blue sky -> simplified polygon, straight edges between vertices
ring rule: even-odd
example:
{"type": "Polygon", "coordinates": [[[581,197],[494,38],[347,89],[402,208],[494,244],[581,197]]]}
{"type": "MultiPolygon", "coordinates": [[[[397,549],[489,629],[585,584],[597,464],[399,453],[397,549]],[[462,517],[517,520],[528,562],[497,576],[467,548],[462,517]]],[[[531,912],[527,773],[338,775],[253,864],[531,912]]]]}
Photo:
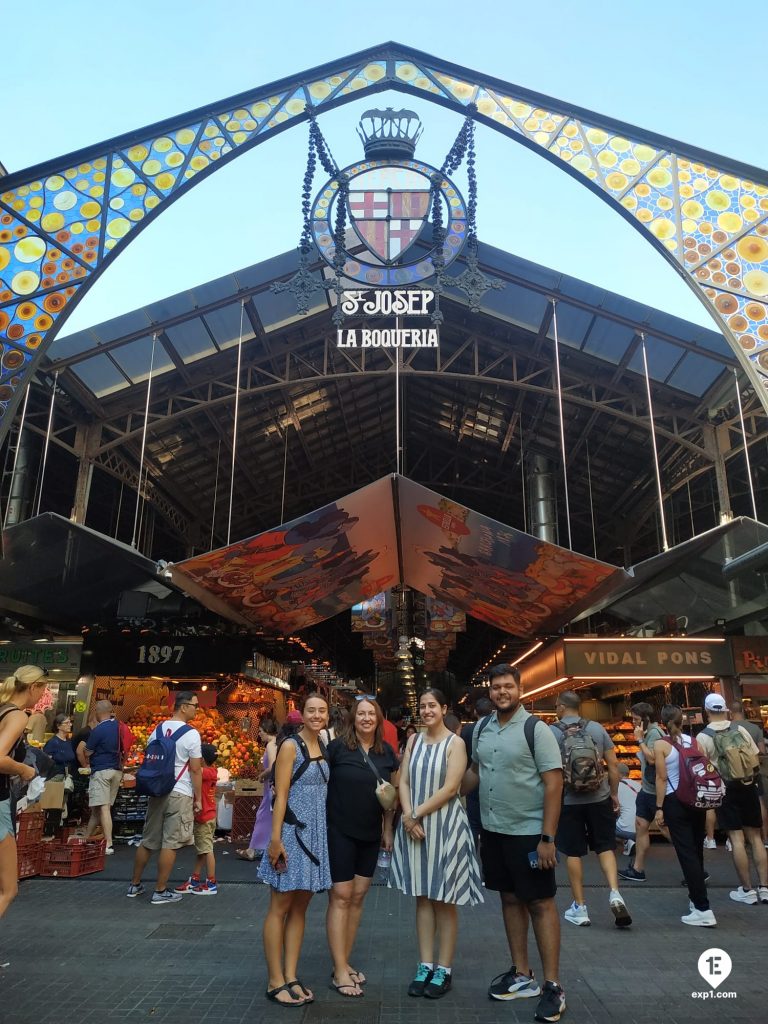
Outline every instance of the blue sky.
{"type": "MultiPolygon", "coordinates": [[[[5,50],[0,68],[3,96],[0,159],[11,172],[391,39],[538,92],[760,167],[768,165],[764,102],[764,39],[743,8],[726,8],[709,0],[641,5],[557,1],[417,4],[395,0],[376,5],[295,1],[276,6],[232,0],[220,5],[194,0],[99,5],[72,0],[66,5],[46,5],[43,19],[21,3],[2,13],[5,50]]],[[[296,246],[299,232],[299,191],[305,163],[306,128],[301,126],[245,155],[201,183],[139,235],[85,297],[64,328],[68,333],[296,246]]],[[[712,321],[688,287],[631,226],[580,184],[541,158],[483,127],[477,129],[480,239],[518,255],[711,327],[712,321]]],[[[416,105],[426,128],[417,155],[438,166],[460,126],[460,117],[429,103],[416,105]]],[[[371,98],[322,117],[320,123],[340,166],[362,155],[354,128],[371,98]]],[[[405,103],[401,94],[388,94],[395,107],[405,103]]]]}

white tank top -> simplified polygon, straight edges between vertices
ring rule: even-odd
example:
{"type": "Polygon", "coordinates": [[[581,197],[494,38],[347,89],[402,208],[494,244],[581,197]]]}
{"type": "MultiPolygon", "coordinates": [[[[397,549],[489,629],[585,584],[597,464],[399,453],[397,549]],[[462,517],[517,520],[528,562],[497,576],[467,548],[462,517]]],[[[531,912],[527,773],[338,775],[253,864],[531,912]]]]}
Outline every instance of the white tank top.
{"type": "MultiPolygon", "coordinates": [[[[666,795],[674,793],[677,789],[679,784],[680,763],[680,756],[679,751],[673,746],[670,751],[666,756],[665,760],[667,772],[667,778],[666,795]]],[[[682,746],[687,748],[692,746],[692,738],[684,734],[680,734],[677,739],[677,743],[682,746]]]]}

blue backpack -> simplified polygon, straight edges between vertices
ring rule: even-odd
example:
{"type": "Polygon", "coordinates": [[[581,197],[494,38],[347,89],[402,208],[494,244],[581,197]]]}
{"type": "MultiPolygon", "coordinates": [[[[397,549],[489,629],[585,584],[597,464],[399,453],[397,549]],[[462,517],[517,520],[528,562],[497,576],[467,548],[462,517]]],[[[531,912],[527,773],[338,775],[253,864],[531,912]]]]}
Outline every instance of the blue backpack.
{"type": "Polygon", "coordinates": [[[136,774],[136,790],[138,794],[156,797],[170,794],[176,784],[188,767],[188,762],[177,777],[175,769],[176,743],[183,735],[192,730],[192,726],[185,724],[171,736],[164,736],[161,731],[163,723],[160,723],[147,744],[143,761],[136,774]]]}

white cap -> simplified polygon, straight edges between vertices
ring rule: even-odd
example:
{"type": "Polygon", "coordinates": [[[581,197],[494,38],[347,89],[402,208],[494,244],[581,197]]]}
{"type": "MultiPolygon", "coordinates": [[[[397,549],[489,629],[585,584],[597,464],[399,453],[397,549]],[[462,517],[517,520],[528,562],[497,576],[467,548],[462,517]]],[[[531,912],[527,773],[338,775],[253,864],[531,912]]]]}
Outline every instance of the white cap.
{"type": "Polygon", "coordinates": [[[706,710],[718,713],[727,711],[726,704],[721,694],[717,693],[709,693],[705,699],[704,706],[706,710]]]}

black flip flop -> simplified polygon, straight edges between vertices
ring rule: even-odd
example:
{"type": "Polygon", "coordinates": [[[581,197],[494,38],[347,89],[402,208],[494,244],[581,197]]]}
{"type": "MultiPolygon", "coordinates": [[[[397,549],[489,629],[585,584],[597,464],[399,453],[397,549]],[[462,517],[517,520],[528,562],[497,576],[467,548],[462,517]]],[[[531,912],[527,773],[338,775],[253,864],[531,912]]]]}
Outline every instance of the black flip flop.
{"type": "MultiPolygon", "coordinates": [[[[363,978],[362,980],[358,980],[360,976],[361,972],[353,970],[352,969],[349,973],[353,979],[353,983],[361,987],[367,984],[368,978],[363,978]]],[[[332,970],[331,975],[332,982],[334,978],[334,973],[332,970]]],[[[341,987],[347,987],[346,985],[341,987]]]]}
{"type": "Polygon", "coordinates": [[[298,988],[304,997],[304,1004],[308,1004],[314,1002],[314,996],[310,996],[310,992],[299,979],[294,979],[295,980],[286,983],[286,987],[292,990],[298,988]]]}
{"type": "Polygon", "coordinates": [[[354,993],[347,993],[341,990],[354,987],[357,983],[342,984],[338,986],[333,978],[329,987],[337,992],[341,996],[345,998],[361,998],[364,996],[364,992],[354,993]]]}
{"type": "Polygon", "coordinates": [[[265,991],[265,997],[276,1004],[283,1007],[300,1007],[305,1005],[307,1000],[303,999],[299,1002],[294,1001],[290,1002],[281,1001],[277,997],[280,992],[285,991],[289,991],[293,997],[294,993],[288,983],[277,988],[265,991]]]}

